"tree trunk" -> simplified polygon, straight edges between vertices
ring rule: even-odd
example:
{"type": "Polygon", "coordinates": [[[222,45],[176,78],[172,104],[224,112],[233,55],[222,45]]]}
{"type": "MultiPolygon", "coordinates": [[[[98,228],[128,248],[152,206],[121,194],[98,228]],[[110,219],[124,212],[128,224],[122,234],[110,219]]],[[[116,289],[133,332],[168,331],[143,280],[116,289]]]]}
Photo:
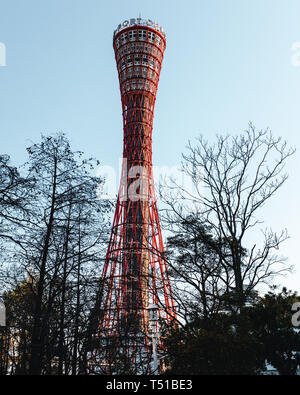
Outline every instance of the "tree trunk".
{"type": "Polygon", "coordinates": [[[31,347],[30,375],[40,375],[42,368],[43,345],[42,332],[42,301],[44,290],[44,286],[47,260],[51,234],[53,229],[53,223],[54,217],[55,207],[57,180],[57,159],[55,156],[54,161],[54,170],[53,179],[52,196],[51,207],[45,240],[43,248],[39,279],[38,282],[38,291],[36,297],[36,303],[34,315],[34,321],[32,334],[31,347]]]}

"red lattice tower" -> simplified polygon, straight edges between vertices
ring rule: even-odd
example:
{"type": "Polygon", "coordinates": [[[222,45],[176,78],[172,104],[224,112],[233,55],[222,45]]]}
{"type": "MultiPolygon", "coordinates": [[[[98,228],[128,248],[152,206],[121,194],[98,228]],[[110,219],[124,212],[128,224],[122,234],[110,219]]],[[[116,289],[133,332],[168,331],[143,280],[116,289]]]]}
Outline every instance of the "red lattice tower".
{"type": "MultiPolygon", "coordinates": [[[[113,373],[120,364],[129,372],[151,373],[152,347],[153,332],[159,333],[161,320],[169,322],[176,317],[173,299],[164,256],[164,250],[155,195],[152,171],[152,134],[154,109],[159,78],[166,43],[165,34],[162,28],[150,21],[137,18],[123,22],[114,33],[113,43],[119,78],[122,103],[124,138],[123,161],[121,181],[111,235],[102,277],[103,286],[102,301],[103,308],[100,329],[100,346],[94,356],[102,359],[102,368],[108,374],[113,373]],[[149,305],[156,307],[159,319],[156,323],[156,329],[149,321],[149,305]]],[[[161,340],[158,335],[157,342],[158,354],[162,353],[161,340]]]]}

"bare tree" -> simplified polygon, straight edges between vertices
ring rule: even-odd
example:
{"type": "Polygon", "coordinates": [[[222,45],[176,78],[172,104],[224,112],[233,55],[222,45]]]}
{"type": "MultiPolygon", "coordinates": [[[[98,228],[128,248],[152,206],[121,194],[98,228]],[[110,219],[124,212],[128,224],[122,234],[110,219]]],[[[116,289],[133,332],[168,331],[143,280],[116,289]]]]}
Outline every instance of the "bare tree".
{"type": "Polygon", "coordinates": [[[3,250],[3,260],[0,261],[0,284],[3,292],[7,285],[2,281],[6,274],[1,264],[6,258],[7,250],[13,251],[14,249],[22,246],[21,242],[20,229],[24,220],[28,220],[30,213],[30,204],[29,191],[34,181],[29,178],[25,178],[21,176],[17,168],[11,165],[9,156],[1,154],[0,157],[0,257],[3,250]]]}
{"type": "MultiPolygon", "coordinates": [[[[246,295],[250,293],[258,284],[267,282],[277,275],[290,269],[282,263],[286,260],[276,254],[280,244],[288,237],[286,229],[279,234],[267,229],[263,230],[259,241],[259,245],[255,244],[249,247],[246,240],[253,229],[255,233],[262,222],[261,210],[269,200],[287,180],[288,176],[284,169],[287,159],[296,152],[279,138],[275,138],[269,130],[258,130],[250,123],[248,129],[238,136],[217,136],[216,144],[210,145],[201,135],[197,140],[196,145],[189,143],[187,153],[183,155],[183,171],[191,177],[194,190],[190,191],[180,188],[179,198],[174,199],[170,194],[164,199],[168,205],[167,214],[168,224],[172,224],[174,229],[174,223],[182,223],[188,213],[192,212],[209,228],[215,240],[224,240],[227,247],[225,255],[223,250],[217,250],[223,270],[222,277],[228,288],[227,292],[233,292],[240,305],[244,304],[246,295]]],[[[173,183],[172,188],[179,188],[173,183]]]]}
{"type": "MultiPolygon", "coordinates": [[[[24,190],[23,196],[28,196],[30,215],[22,216],[15,212],[6,204],[7,209],[4,213],[11,221],[12,211],[16,220],[8,226],[10,239],[18,247],[9,249],[5,243],[5,257],[3,278],[10,289],[16,289],[20,283],[25,281],[30,285],[33,302],[33,310],[30,315],[30,322],[26,329],[30,336],[30,351],[27,350],[31,374],[55,373],[62,374],[70,371],[72,366],[74,375],[78,369],[78,357],[81,346],[79,340],[83,335],[90,304],[93,298],[93,286],[91,278],[95,279],[101,274],[103,246],[107,235],[107,215],[110,209],[110,203],[98,199],[97,190],[102,180],[91,174],[98,162],[92,158],[88,159],[83,158],[83,153],[72,151],[68,140],[62,133],[52,137],[43,136],[41,142],[28,148],[29,160],[24,168],[31,183],[24,190]]],[[[25,206],[18,194],[10,194],[10,204],[22,210],[25,206]]],[[[18,176],[17,171],[13,169],[5,178],[9,187],[18,176]]],[[[5,204],[8,200],[2,199],[5,204]]]]}
{"type": "Polygon", "coordinates": [[[210,229],[202,223],[201,219],[192,214],[188,214],[185,219],[178,221],[178,218],[173,218],[176,222],[174,229],[174,234],[167,239],[167,258],[168,266],[173,283],[173,297],[176,301],[177,305],[177,315],[182,318],[186,322],[200,318],[204,321],[208,320],[222,308],[222,295],[228,291],[228,284],[232,284],[232,279],[227,278],[219,257],[221,251],[224,256],[226,253],[226,245],[223,240],[215,240],[210,232],[210,229]]]}

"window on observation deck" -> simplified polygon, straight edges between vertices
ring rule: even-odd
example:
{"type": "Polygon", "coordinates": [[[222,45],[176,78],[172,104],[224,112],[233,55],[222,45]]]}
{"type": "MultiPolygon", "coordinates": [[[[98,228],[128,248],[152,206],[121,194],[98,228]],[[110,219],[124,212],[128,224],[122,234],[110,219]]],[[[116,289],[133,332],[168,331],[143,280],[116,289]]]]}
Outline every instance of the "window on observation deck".
{"type": "Polygon", "coordinates": [[[116,41],[116,48],[118,49],[120,45],[119,37],[116,41]]]}
{"type": "Polygon", "coordinates": [[[123,70],[125,67],[125,61],[123,60],[121,64],[121,69],[123,70]]]}
{"type": "Polygon", "coordinates": [[[144,65],[148,65],[148,56],[143,56],[142,63],[144,65]]]}
{"type": "Polygon", "coordinates": [[[127,59],[127,66],[131,66],[133,62],[132,63],[132,59],[133,58],[129,57],[127,59]]]}
{"type": "Polygon", "coordinates": [[[139,40],[144,40],[142,41],[146,40],[146,38],[147,32],[144,30],[139,30],[138,33],[139,40]]]}
{"type": "Polygon", "coordinates": [[[155,33],[151,32],[147,33],[149,34],[148,38],[150,39],[148,40],[154,43],[155,41],[155,33]]]}
{"type": "Polygon", "coordinates": [[[140,73],[139,68],[135,68],[133,75],[136,77],[140,77],[140,73]]]}
{"type": "Polygon", "coordinates": [[[140,56],[135,56],[134,60],[134,64],[136,65],[140,65],[140,56]]]}
{"type": "Polygon", "coordinates": [[[122,33],[124,34],[121,34],[121,44],[124,44],[127,40],[126,33],[122,33]]]}
{"type": "Polygon", "coordinates": [[[129,41],[135,41],[137,36],[137,34],[136,30],[131,30],[131,32],[130,30],[128,34],[129,36],[129,41]]]}
{"type": "Polygon", "coordinates": [[[156,41],[158,46],[162,45],[161,44],[161,40],[162,41],[160,37],[158,35],[156,41]]]}

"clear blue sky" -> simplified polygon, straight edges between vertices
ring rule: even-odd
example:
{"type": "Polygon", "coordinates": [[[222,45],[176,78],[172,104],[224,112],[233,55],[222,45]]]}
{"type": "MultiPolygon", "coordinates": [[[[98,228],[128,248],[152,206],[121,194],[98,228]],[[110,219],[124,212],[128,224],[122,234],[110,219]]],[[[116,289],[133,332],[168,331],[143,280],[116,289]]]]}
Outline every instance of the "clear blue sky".
{"type": "MultiPolygon", "coordinates": [[[[98,157],[103,164],[117,167],[122,153],[122,125],[119,89],[112,44],[112,34],[116,26],[125,19],[141,15],[156,21],[163,26],[167,34],[167,45],[156,105],[153,142],[155,165],[173,166],[180,163],[180,154],[185,148],[187,141],[202,133],[210,140],[217,133],[236,133],[246,128],[250,120],[259,128],[271,127],[275,135],[283,136],[290,144],[299,148],[300,112],[300,68],[292,65],[292,45],[300,40],[300,0],[159,0],[143,1],[63,0],[0,0],[0,41],[7,47],[7,67],[0,67],[0,111],[1,153],[9,153],[16,164],[25,161],[25,147],[30,141],[38,141],[41,133],[67,132],[74,148],[83,150],[86,154],[98,157]]],[[[298,258],[298,244],[300,240],[299,219],[299,151],[287,167],[291,178],[263,214],[266,223],[276,230],[287,227],[292,238],[281,250],[299,270],[281,282],[300,292],[300,264],[298,258]]]]}

